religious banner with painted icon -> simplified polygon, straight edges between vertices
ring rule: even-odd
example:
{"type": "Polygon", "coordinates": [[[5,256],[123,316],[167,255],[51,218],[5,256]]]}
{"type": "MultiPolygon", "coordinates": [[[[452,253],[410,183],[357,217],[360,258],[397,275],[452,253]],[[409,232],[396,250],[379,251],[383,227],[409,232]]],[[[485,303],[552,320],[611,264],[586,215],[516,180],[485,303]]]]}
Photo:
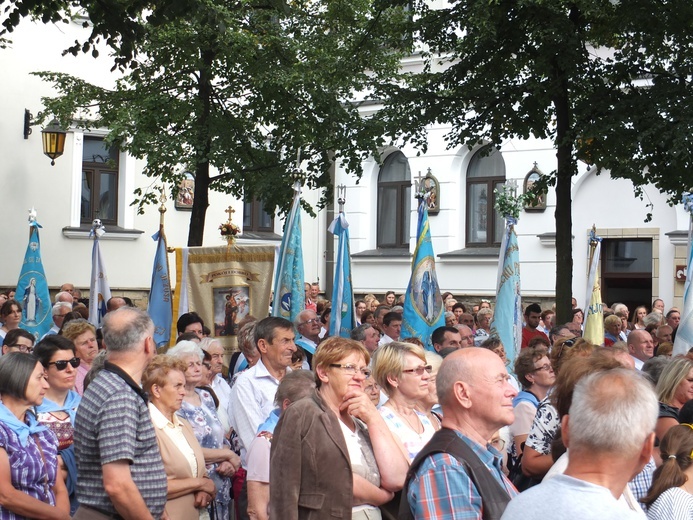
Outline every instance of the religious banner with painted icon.
{"type": "Polygon", "coordinates": [[[187,312],[197,312],[211,332],[223,345],[228,356],[238,349],[237,334],[241,323],[249,314],[260,320],[268,315],[275,250],[274,246],[241,245],[235,244],[230,246],[206,247],[176,248],[176,280],[174,302],[174,322],[181,315],[187,312]]]}

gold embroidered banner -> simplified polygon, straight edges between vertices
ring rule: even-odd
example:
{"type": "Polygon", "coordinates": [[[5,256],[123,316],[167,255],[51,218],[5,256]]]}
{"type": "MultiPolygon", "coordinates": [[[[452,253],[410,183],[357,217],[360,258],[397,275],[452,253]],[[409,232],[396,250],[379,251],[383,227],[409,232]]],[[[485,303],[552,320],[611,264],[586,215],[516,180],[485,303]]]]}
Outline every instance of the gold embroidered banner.
{"type": "Polygon", "coordinates": [[[237,337],[239,323],[248,315],[261,319],[268,315],[275,253],[275,246],[234,245],[233,246],[182,248],[176,248],[176,287],[174,299],[175,321],[181,314],[194,311],[200,315],[213,336],[222,342],[228,356],[238,348],[237,337]]]}

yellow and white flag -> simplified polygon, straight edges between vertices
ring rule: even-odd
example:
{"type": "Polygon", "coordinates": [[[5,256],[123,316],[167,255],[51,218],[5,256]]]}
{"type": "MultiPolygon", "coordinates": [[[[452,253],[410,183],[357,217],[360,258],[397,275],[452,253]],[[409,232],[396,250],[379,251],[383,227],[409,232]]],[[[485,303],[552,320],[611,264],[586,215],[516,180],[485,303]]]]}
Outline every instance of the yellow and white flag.
{"type": "Polygon", "coordinates": [[[590,265],[588,277],[587,292],[586,301],[590,303],[586,307],[583,338],[595,345],[602,345],[604,342],[604,321],[601,292],[598,273],[600,256],[601,242],[601,237],[597,237],[594,227],[590,234],[589,245],[592,252],[590,260],[590,265]]]}

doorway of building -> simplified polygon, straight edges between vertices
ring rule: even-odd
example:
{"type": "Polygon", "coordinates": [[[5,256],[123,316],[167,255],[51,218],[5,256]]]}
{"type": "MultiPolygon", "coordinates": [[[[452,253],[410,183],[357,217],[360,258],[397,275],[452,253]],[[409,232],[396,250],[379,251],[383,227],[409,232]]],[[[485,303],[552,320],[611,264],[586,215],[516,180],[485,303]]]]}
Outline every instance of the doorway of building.
{"type": "Polygon", "coordinates": [[[626,304],[632,313],[637,306],[644,305],[649,309],[652,301],[652,239],[626,238],[628,239],[604,239],[602,243],[601,261],[602,283],[602,299],[610,306],[617,301],[626,304]]]}

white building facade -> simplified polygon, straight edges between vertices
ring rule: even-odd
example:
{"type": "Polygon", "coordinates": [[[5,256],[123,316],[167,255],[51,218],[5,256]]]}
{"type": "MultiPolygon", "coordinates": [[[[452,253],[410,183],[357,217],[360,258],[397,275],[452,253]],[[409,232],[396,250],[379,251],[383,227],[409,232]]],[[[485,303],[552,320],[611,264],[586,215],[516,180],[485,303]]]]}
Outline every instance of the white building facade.
{"type": "MultiPolygon", "coordinates": [[[[85,133],[77,127],[68,131],[64,155],[53,166],[41,152],[40,128],[23,139],[24,109],[36,114],[42,109],[40,97],[54,95],[51,86],[30,73],[38,71],[63,71],[107,87],[115,81],[109,58],[61,56],[62,51],[85,34],[80,24],[46,25],[24,20],[11,36],[12,45],[0,50],[0,69],[3,73],[0,101],[3,122],[0,128],[0,189],[3,194],[0,287],[13,287],[17,282],[28,238],[27,211],[33,207],[38,211],[44,267],[52,290],[66,282],[88,289],[92,243],[88,236],[92,217],[99,216],[108,230],[101,245],[113,294],[145,294],[149,287],[155,244],[150,237],[159,227],[157,206],[149,206],[141,216],[132,205],[135,188],[150,188],[156,184],[141,174],[143,163],[121,152],[105,150],[101,141],[106,131],[85,133]],[[102,156],[110,154],[118,167],[107,168],[102,156]]],[[[557,167],[551,142],[536,140],[508,140],[497,153],[484,156],[480,147],[447,149],[444,139],[448,126],[430,127],[427,153],[419,155],[412,147],[384,149],[382,165],[371,159],[363,164],[364,173],[359,182],[337,165],[334,185],[347,185],[345,210],[350,224],[353,287],[356,294],[406,291],[416,235],[416,204],[413,182],[429,172],[438,180],[438,213],[431,213],[430,226],[441,288],[470,301],[495,294],[499,247],[503,223],[493,208],[493,188],[512,179],[521,191],[530,173],[549,173],[557,167]]],[[[573,178],[573,294],[584,306],[588,252],[587,235],[593,223],[603,238],[602,289],[605,302],[624,301],[633,309],[635,303],[651,304],[654,298],[663,298],[667,307],[681,306],[684,280],[680,272],[685,265],[688,218],[681,206],[671,207],[654,187],[645,187],[644,201],[635,196],[630,181],[612,179],[581,164],[580,174],[573,178]],[[653,220],[643,222],[650,211],[653,220]]],[[[555,291],[555,195],[548,191],[545,208],[523,211],[516,227],[520,250],[523,301],[551,302],[555,291]]],[[[232,205],[234,222],[244,227],[240,242],[280,244],[283,220],[262,214],[257,206],[221,193],[211,193],[205,228],[204,246],[223,245],[217,226],[228,218],[225,210],[232,205]]],[[[329,294],[334,240],[327,230],[333,211],[319,210],[315,219],[302,214],[306,282],[319,282],[323,292],[329,294]]],[[[187,242],[190,212],[167,200],[166,225],[169,247],[183,247],[187,242]]],[[[312,205],[318,201],[318,193],[303,193],[312,205]]]]}
{"type": "MultiPolygon", "coordinates": [[[[160,185],[141,174],[144,163],[123,152],[105,149],[102,140],[107,130],[85,132],[78,128],[70,128],[67,134],[64,154],[51,167],[49,159],[42,154],[41,128],[33,126],[31,135],[24,139],[24,116],[26,108],[35,116],[42,110],[41,97],[56,95],[51,85],[30,73],[41,71],[65,72],[105,87],[113,84],[117,76],[109,70],[112,64],[105,50],[97,60],[88,55],[61,56],[62,51],[86,34],[80,23],[46,25],[25,19],[11,35],[11,44],[0,50],[0,69],[3,73],[0,101],[3,122],[0,126],[0,188],[3,194],[2,245],[0,249],[0,288],[16,287],[28,239],[28,210],[33,207],[38,213],[43,262],[49,287],[55,289],[68,282],[83,290],[89,287],[92,242],[89,238],[90,221],[95,217],[102,218],[107,232],[100,244],[113,294],[133,296],[142,306],[150,285],[156,243],[150,238],[159,228],[159,213],[156,205],[147,206],[144,215],[138,215],[135,207],[131,206],[136,188],[148,189],[160,185]],[[116,163],[115,168],[106,162],[110,158],[116,163]]],[[[227,219],[226,208],[234,207],[233,222],[243,226],[244,235],[238,242],[280,245],[284,220],[264,213],[256,202],[239,200],[227,194],[211,193],[206,218],[203,246],[225,245],[219,234],[218,226],[227,219]]],[[[303,230],[308,248],[304,255],[306,279],[310,281],[325,280],[326,213],[323,209],[315,220],[303,214],[303,230]]],[[[187,244],[190,210],[178,207],[169,195],[165,223],[169,247],[182,247],[187,244]]],[[[317,193],[308,192],[303,196],[314,205],[319,198],[317,193]]],[[[175,257],[170,255],[171,270],[175,272],[175,257]]]]}
{"type": "MultiPolygon", "coordinates": [[[[381,166],[375,160],[364,163],[364,175],[358,184],[339,169],[336,182],[347,185],[346,210],[350,224],[354,291],[359,294],[371,292],[378,294],[394,289],[399,295],[406,290],[416,238],[416,202],[413,184],[429,172],[437,179],[439,212],[430,214],[430,227],[440,287],[467,302],[478,302],[482,298],[494,299],[503,221],[493,209],[493,189],[507,180],[515,182],[520,193],[536,172],[548,173],[556,169],[556,156],[551,142],[538,140],[509,140],[501,145],[499,153],[483,156],[482,147],[447,149],[443,137],[451,128],[440,126],[429,128],[427,153],[419,155],[414,148],[385,149],[381,166]]],[[[602,297],[606,303],[624,302],[633,310],[638,304],[651,305],[653,299],[662,297],[667,307],[681,307],[684,281],[681,270],[686,263],[688,217],[681,206],[669,207],[666,197],[653,186],[645,186],[643,200],[636,196],[631,181],[611,178],[607,171],[597,175],[596,168],[580,163],[580,173],[572,179],[573,251],[574,264],[572,290],[580,306],[584,306],[587,288],[588,235],[593,223],[603,238],[601,272],[602,297]],[[651,222],[644,222],[651,211],[651,222]]],[[[555,193],[549,189],[543,209],[531,208],[522,212],[515,228],[518,235],[521,265],[521,289],[524,302],[541,301],[545,309],[555,296],[555,193]]]]}

